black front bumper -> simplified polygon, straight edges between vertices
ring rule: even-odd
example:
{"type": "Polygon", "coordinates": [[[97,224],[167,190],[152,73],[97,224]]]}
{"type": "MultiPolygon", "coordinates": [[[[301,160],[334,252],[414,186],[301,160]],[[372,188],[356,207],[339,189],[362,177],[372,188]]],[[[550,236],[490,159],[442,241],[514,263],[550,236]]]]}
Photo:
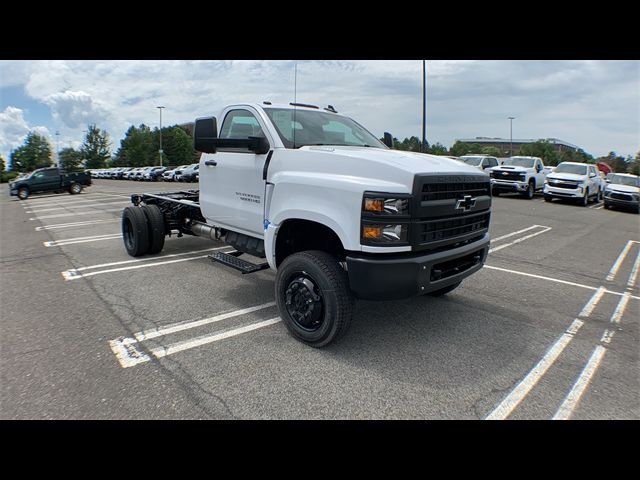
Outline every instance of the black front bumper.
{"type": "Polygon", "coordinates": [[[368,300],[397,300],[429,293],[459,282],[482,268],[487,256],[490,242],[489,235],[485,234],[481,239],[458,248],[432,253],[373,254],[359,253],[348,254],[346,258],[350,287],[357,298],[368,300]]]}

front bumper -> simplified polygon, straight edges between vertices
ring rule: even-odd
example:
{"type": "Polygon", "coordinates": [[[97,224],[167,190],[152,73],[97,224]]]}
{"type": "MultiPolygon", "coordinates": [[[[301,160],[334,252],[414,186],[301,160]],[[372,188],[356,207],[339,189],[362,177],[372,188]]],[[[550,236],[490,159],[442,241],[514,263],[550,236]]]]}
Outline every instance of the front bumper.
{"type": "Polygon", "coordinates": [[[528,189],[528,183],[525,181],[518,181],[498,180],[491,178],[491,188],[502,191],[523,192],[528,189]]]}
{"type": "Polygon", "coordinates": [[[429,254],[414,253],[406,254],[376,254],[354,253],[346,256],[346,260],[351,290],[357,298],[368,300],[397,300],[425,294],[438,290],[460,281],[482,268],[487,257],[490,239],[486,233],[481,239],[458,248],[429,254]]]}
{"type": "Polygon", "coordinates": [[[629,199],[616,198],[611,196],[613,192],[605,192],[604,199],[605,203],[616,206],[632,208],[636,209],[640,207],[640,200],[635,200],[632,195],[622,194],[625,196],[629,197],[629,199]]]}
{"type": "Polygon", "coordinates": [[[10,189],[10,196],[17,196],[18,194],[18,190],[16,189],[10,189]]]}
{"type": "Polygon", "coordinates": [[[572,198],[576,199],[584,197],[584,187],[579,187],[575,189],[568,188],[554,187],[550,186],[549,184],[545,184],[543,191],[543,194],[547,196],[561,198],[572,198]]]}

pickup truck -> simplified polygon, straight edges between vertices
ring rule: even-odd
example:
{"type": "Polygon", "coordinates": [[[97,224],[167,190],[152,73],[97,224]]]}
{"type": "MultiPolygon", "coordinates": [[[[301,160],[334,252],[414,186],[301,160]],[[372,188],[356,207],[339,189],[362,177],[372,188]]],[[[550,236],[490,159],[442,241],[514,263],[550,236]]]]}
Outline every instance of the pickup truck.
{"type": "Polygon", "coordinates": [[[493,195],[497,197],[500,193],[507,192],[517,192],[529,199],[533,198],[535,192],[543,189],[546,175],[542,159],[538,157],[522,156],[515,156],[505,159],[502,164],[489,170],[493,195]]]}
{"type": "Polygon", "coordinates": [[[219,131],[216,117],[197,118],[194,127],[194,148],[202,153],[199,164],[200,190],[136,194],[131,197],[133,205],[124,208],[121,223],[125,249],[133,257],[161,252],[166,236],[175,232],[223,241],[234,250],[209,254],[210,260],[247,274],[269,268],[275,270],[275,296],[279,313],[291,335],[312,347],[323,347],[340,338],[350,325],[355,299],[392,300],[427,294],[438,296],[451,292],[467,277],[481,269],[488,254],[491,201],[489,177],[476,168],[448,158],[391,149],[393,139],[387,132],[382,142],[349,117],[338,114],[332,106],[324,108],[300,104],[277,105],[267,102],[230,105],[222,111],[219,131]]]}
{"type": "Polygon", "coordinates": [[[32,193],[52,192],[57,193],[68,192],[71,194],[80,194],[84,186],[90,186],[92,182],[91,175],[87,172],[73,172],[67,173],[55,167],[37,169],[30,174],[15,181],[10,184],[10,196],[17,196],[21,200],[26,200],[32,193]]]}
{"type": "Polygon", "coordinates": [[[606,185],[595,165],[589,165],[584,163],[572,162],[562,162],[555,168],[553,172],[547,175],[544,187],[543,193],[545,201],[550,202],[555,198],[561,199],[578,201],[582,206],[587,206],[590,199],[594,199],[597,203],[603,199],[604,190],[606,185]]]}

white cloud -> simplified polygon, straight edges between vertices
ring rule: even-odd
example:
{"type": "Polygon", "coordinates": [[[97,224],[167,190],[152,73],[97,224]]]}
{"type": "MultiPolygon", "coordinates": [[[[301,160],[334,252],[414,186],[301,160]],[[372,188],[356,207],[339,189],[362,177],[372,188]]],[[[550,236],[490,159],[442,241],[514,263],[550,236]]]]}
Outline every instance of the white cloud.
{"type": "Polygon", "coordinates": [[[0,112],[0,151],[6,160],[9,161],[9,152],[22,144],[27,135],[31,131],[35,131],[49,140],[51,136],[47,126],[29,126],[24,117],[24,110],[11,106],[7,106],[4,111],[0,112]]]}
{"type": "Polygon", "coordinates": [[[84,127],[89,124],[105,124],[108,120],[108,112],[101,101],[94,101],[91,95],[87,92],[66,90],[68,91],[51,94],[44,98],[44,103],[50,106],[54,120],[63,122],[63,124],[72,129],[82,127],[84,127]]]}

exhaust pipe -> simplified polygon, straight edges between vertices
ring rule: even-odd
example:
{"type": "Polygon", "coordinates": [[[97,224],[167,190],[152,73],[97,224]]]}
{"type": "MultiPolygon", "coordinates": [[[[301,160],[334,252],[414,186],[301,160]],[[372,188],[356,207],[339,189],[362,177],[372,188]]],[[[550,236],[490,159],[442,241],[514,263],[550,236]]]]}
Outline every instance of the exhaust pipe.
{"type": "Polygon", "coordinates": [[[220,239],[219,231],[217,228],[198,222],[193,222],[191,226],[191,231],[195,236],[204,237],[211,239],[216,241],[220,239]]]}

